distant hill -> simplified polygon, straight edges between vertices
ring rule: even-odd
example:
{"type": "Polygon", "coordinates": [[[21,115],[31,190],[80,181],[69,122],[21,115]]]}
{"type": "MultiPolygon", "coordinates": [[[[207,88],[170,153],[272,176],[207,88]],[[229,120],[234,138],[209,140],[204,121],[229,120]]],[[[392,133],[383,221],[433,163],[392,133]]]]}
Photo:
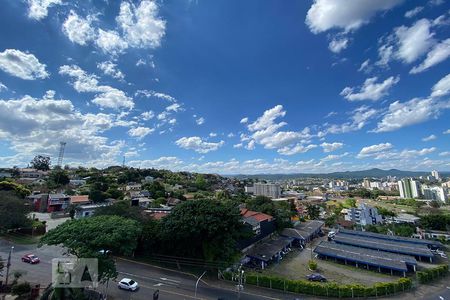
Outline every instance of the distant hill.
{"type": "MultiPolygon", "coordinates": [[[[244,178],[256,178],[270,180],[280,180],[311,177],[309,178],[331,178],[336,179],[340,178],[351,179],[349,178],[359,179],[367,177],[373,177],[378,178],[390,176],[395,176],[400,178],[405,177],[411,177],[426,176],[431,174],[429,172],[404,171],[396,169],[385,170],[374,168],[373,169],[357,171],[352,171],[338,172],[317,174],[307,173],[279,174],[267,174],[245,175],[239,175],[231,176],[229,177],[244,178]]],[[[450,175],[449,171],[441,174],[445,176],[450,175]]]]}

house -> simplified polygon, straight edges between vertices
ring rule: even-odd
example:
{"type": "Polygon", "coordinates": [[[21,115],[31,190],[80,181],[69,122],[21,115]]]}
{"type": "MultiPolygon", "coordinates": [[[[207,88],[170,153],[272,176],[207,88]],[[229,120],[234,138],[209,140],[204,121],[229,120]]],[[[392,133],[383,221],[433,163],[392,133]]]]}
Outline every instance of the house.
{"type": "Polygon", "coordinates": [[[295,244],[302,246],[304,246],[315,238],[321,234],[324,223],[323,221],[315,220],[304,222],[300,222],[292,228],[285,228],[281,233],[282,236],[288,237],[293,239],[295,244]]]}
{"type": "Polygon", "coordinates": [[[75,219],[79,219],[92,216],[98,208],[110,205],[110,203],[102,203],[100,204],[90,204],[80,205],[76,208],[75,213],[75,219]]]}
{"type": "Polygon", "coordinates": [[[145,210],[144,211],[145,214],[157,220],[159,220],[164,217],[171,213],[172,207],[167,207],[161,208],[149,208],[145,210]]]}
{"type": "Polygon", "coordinates": [[[165,203],[169,206],[175,206],[181,203],[181,200],[176,198],[171,197],[167,199],[167,203],[165,203]]]}
{"type": "Polygon", "coordinates": [[[82,186],[86,184],[86,180],[80,179],[73,179],[69,181],[69,184],[72,186],[79,187],[77,186],[82,186]]]}
{"type": "Polygon", "coordinates": [[[137,183],[129,183],[125,188],[125,189],[127,192],[132,191],[141,191],[142,185],[137,183]]]}
{"type": "Polygon", "coordinates": [[[133,198],[131,201],[131,206],[138,206],[142,208],[148,208],[148,207],[153,200],[154,199],[152,199],[145,197],[141,197],[137,198],[133,198]]]}
{"type": "Polygon", "coordinates": [[[241,249],[244,249],[273,233],[276,229],[275,219],[271,216],[263,213],[249,210],[245,208],[241,208],[240,212],[244,226],[253,232],[253,236],[249,238],[241,240],[238,242],[241,249]]]}
{"type": "Polygon", "coordinates": [[[34,179],[40,178],[48,174],[46,172],[31,168],[20,168],[19,170],[19,174],[20,178],[36,178],[34,179]]]}
{"type": "Polygon", "coordinates": [[[30,201],[32,206],[33,211],[38,212],[47,212],[48,194],[38,193],[36,194],[30,195],[26,197],[26,200],[30,201]]]}
{"type": "Polygon", "coordinates": [[[83,205],[90,204],[91,202],[88,195],[79,195],[75,196],[70,196],[70,204],[75,205],[83,205]]]}
{"type": "Polygon", "coordinates": [[[70,204],[70,197],[63,194],[49,194],[48,198],[47,207],[47,212],[49,212],[64,211],[70,204]]]}
{"type": "Polygon", "coordinates": [[[401,223],[416,224],[420,221],[420,217],[417,217],[413,215],[404,213],[402,213],[392,218],[392,220],[393,222],[399,224],[401,223]]]}
{"type": "Polygon", "coordinates": [[[142,180],[141,181],[143,184],[148,183],[152,183],[154,180],[155,179],[151,176],[147,176],[142,180]]]}
{"type": "Polygon", "coordinates": [[[11,178],[12,176],[13,175],[9,172],[7,172],[1,171],[0,174],[0,178],[11,178]]]}

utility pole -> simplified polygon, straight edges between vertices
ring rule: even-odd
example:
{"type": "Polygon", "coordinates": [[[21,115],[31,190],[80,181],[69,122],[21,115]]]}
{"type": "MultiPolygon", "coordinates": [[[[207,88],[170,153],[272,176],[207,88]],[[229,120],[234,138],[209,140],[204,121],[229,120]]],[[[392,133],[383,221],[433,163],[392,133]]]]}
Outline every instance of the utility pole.
{"type": "Polygon", "coordinates": [[[5,283],[6,287],[8,285],[9,273],[10,268],[11,264],[11,255],[14,248],[14,246],[11,246],[8,257],[6,273],[5,283]]]}

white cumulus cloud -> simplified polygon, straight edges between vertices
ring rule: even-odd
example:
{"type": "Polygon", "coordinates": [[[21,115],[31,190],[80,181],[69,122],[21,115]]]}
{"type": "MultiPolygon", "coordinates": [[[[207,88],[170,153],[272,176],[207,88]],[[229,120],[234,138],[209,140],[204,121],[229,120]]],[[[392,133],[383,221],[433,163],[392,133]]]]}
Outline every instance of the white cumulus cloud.
{"type": "Polygon", "coordinates": [[[217,150],[224,145],[224,141],[214,142],[209,142],[203,141],[200,137],[196,136],[192,136],[194,137],[183,137],[179,139],[174,143],[181,148],[191,150],[193,150],[199,153],[206,153],[217,150]]]}
{"type": "Polygon", "coordinates": [[[395,77],[391,76],[382,82],[377,82],[378,78],[374,77],[366,79],[362,87],[360,87],[359,91],[354,91],[357,89],[350,87],[346,87],[341,91],[340,95],[351,101],[370,100],[376,101],[389,94],[389,90],[400,81],[399,76],[395,77]]]}
{"type": "Polygon", "coordinates": [[[325,153],[330,152],[332,152],[339,149],[343,147],[344,145],[343,143],[339,142],[327,143],[325,142],[321,144],[320,145],[325,153]]]}
{"type": "Polygon", "coordinates": [[[13,76],[26,80],[44,79],[50,76],[46,70],[46,65],[39,62],[39,61],[34,55],[30,53],[26,53],[19,50],[13,49],[7,49],[0,53],[0,69],[13,76]]]}
{"type": "Polygon", "coordinates": [[[128,133],[131,137],[135,137],[139,139],[141,139],[148,135],[149,134],[150,134],[155,131],[154,130],[153,128],[144,127],[140,126],[140,127],[131,128],[128,132],[128,133]]]}
{"type": "Polygon", "coordinates": [[[69,40],[73,42],[84,46],[89,42],[94,40],[96,37],[96,33],[95,29],[91,24],[93,17],[89,16],[86,19],[77,15],[72,9],[63,24],[62,29],[64,33],[69,39],[69,40]]]}
{"type": "Polygon", "coordinates": [[[28,12],[28,17],[36,20],[40,20],[45,18],[48,14],[48,9],[49,7],[57,5],[62,4],[62,0],[28,0],[29,9],[28,12]]]}
{"type": "Polygon", "coordinates": [[[363,25],[369,23],[371,18],[378,12],[388,10],[404,1],[402,0],[379,0],[375,1],[371,0],[363,0],[355,1],[350,4],[347,0],[314,0],[314,2],[308,11],[306,19],[306,23],[311,31],[314,33],[318,33],[333,29],[338,29],[346,31],[356,30],[363,25]]]}

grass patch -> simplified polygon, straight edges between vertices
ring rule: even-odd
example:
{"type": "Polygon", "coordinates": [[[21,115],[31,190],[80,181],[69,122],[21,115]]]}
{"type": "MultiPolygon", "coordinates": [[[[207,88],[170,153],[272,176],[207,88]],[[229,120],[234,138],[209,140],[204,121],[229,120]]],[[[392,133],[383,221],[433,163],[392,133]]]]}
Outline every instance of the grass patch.
{"type": "Polygon", "coordinates": [[[16,244],[28,245],[37,244],[39,241],[41,237],[42,236],[35,236],[18,234],[14,234],[8,233],[10,234],[5,234],[1,235],[1,238],[12,242],[16,244]]]}

